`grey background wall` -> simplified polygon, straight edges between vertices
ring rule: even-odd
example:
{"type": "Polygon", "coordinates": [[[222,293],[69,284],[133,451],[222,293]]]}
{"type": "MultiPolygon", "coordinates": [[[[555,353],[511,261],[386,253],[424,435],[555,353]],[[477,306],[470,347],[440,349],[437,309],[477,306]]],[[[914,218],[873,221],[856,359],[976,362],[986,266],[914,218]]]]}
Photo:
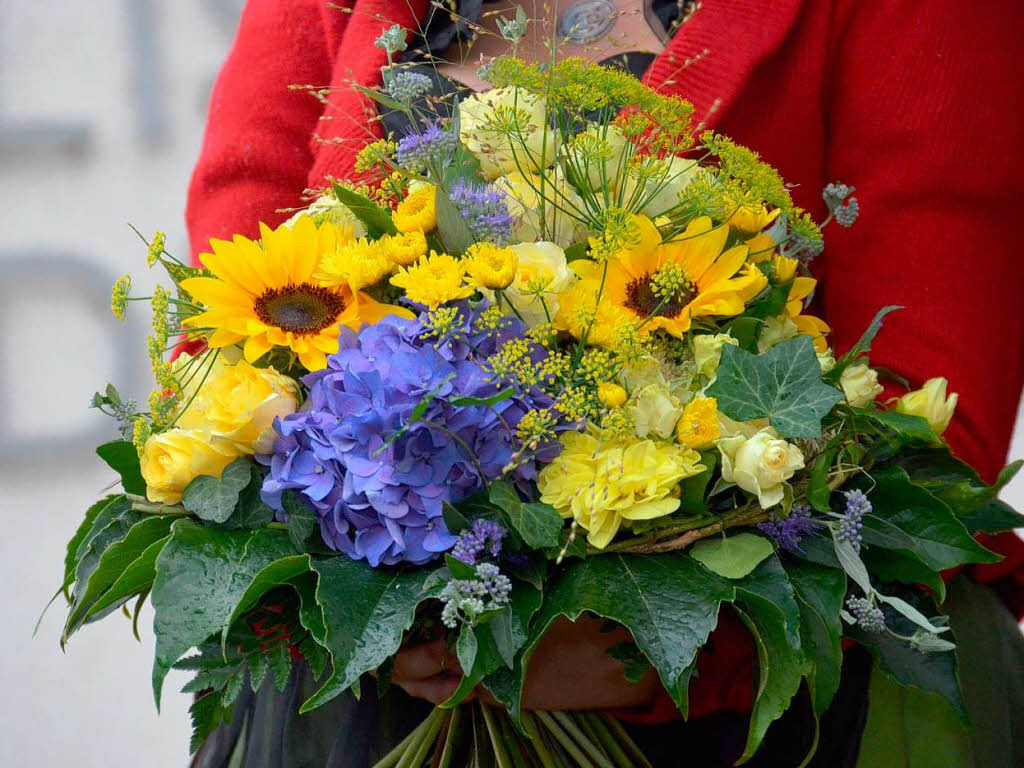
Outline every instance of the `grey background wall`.
{"type": "MultiPolygon", "coordinates": [[[[171,675],[158,716],[148,684],[152,652],[151,615],[143,612],[141,644],[132,637],[130,622],[114,617],[81,632],[63,655],[58,646],[60,607],[46,615],[34,640],[31,629],[58,582],[63,546],[87,505],[111,479],[89,452],[107,433],[109,422],[86,408],[90,395],[113,375],[120,386],[145,398],[149,386],[143,339],[148,314],[142,310],[122,326],[107,311],[109,285],[129,269],[146,285],[144,250],[126,222],[146,231],[167,230],[171,249],[186,253],[182,214],[187,179],[198,151],[210,84],[231,41],[241,0],[100,0],[48,3],[31,0],[0,0],[0,522],[0,766],[134,766],[181,768],[187,761],[187,698],[175,692],[185,678],[171,675]]],[[[1018,480],[1004,495],[1024,507],[1024,482],[1018,480]]],[[[1024,436],[1019,428],[1012,455],[1024,456],[1024,436]]]]}

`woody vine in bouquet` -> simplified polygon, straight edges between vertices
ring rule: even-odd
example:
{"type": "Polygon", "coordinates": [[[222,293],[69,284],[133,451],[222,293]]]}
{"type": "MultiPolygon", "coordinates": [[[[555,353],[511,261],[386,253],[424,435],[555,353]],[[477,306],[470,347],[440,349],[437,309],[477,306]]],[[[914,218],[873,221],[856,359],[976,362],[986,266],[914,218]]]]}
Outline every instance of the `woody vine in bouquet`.
{"type": "MultiPolygon", "coordinates": [[[[174,288],[135,298],[127,276],[114,288],[113,309],[121,318],[129,301],[149,301],[154,316],[149,345],[157,385],[145,411],[108,388],[93,403],[118,418],[122,437],[97,451],[120,474],[122,490],[93,505],[69,545],[62,588],[70,604],[64,640],[90,621],[149,597],[155,610],[154,694],[171,668],[193,670],[195,746],[230,715],[243,686],[284,685],[295,659],[304,658],[321,684],[303,712],[350,691],[368,697],[367,672],[386,688],[391,661],[404,642],[445,636],[463,675],[453,695],[376,762],[376,766],[628,766],[649,764],[615,719],[603,713],[527,711],[521,706],[526,668],[541,638],[558,617],[599,616],[632,638],[611,650],[631,679],[652,669],[683,715],[697,655],[728,603],[753,634],[758,650],[757,689],[743,759],[749,759],[805,680],[818,718],[837,692],[844,636],[864,645],[889,679],[942,696],[954,718],[964,716],[954,639],[943,611],[943,569],[998,560],[971,536],[1021,526],[1021,517],[994,498],[1016,465],[988,487],[941,440],[957,404],[940,377],[896,401],[878,402],[883,389],[868,356],[887,306],[850,350],[831,350],[826,323],[806,311],[817,284],[806,266],[824,247],[820,227],[792,203],[783,180],[752,151],[710,131],[693,138],[689,103],[654,92],[627,74],[573,59],[544,67],[506,56],[488,68],[492,90],[462,100],[450,121],[415,106],[430,80],[392,64],[372,98],[410,118],[412,132],[367,146],[358,170],[379,174],[373,188],[336,183],[308,209],[256,239],[214,240],[195,269],[166,253],[160,233],[149,244],[149,265],[165,267],[174,288]]],[[[851,187],[827,186],[828,220],[850,227],[859,209],[851,187]]],[[[390,53],[402,49],[404,34],[394,27],[377,42],[390,53]]],[[[502,28],[513,43],[519,33],[514,20],[502,28]]]]}

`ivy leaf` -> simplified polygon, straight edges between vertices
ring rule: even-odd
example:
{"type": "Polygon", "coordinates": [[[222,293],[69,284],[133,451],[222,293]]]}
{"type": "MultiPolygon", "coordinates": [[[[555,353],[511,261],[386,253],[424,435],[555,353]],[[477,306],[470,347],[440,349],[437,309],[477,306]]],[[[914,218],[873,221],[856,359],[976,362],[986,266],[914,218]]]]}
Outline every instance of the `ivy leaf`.
{"type": "Polygon", "coordinates": [[[828,707],[838,690],[843,659],[841,642],[842,630],[840,615],[846,590],[846,578],[842,570],[806,563],[792,562],[787,565],[786,571],[795,590],[800,610],[800,624],[801,646],[806,657],[811,664],[807,677],[812,706],[817,717],[821,716],[828,707]]]}
{"type": "Polygon", "coordinates": [[[146,492],[146,485],[141,473],[139,458],[137,450],[131,442],[123,441],[114,441],[103,444],[96,449],[96,454],[113,469],[121,477],[122,487],[126,493],[143,496],[146,492]]]}
{"type": "Polygon", "coordinates": [[[778,557],[773,554],[771,557],[763,561],[748,575],[735,583],[737,599],[751,596],[760,598],[773,604],[783,617],[787,637],[793,650],[799,650],[801,646],[800,633],[800,616],[795,591],[778,557]]]}
{"type": "MultiPolygon", "coordinates": [[[[729,582],[705,569],[684,552],[639,556],[609,555],[590,558],[569,565],[550,583],[544,601],[531,627],[531,636],[517,665],[520,673],[550,625],[560,616],[575,620],[586,611],[619,622],[631,632],[637,645],[650,661],[677,706],[685,708],[691,664],[717,622],[720,602],[733,600],[735,592],[729,582]]],[[[514,696],[507,689],[502,693],[510,698],[514,696]]]]}
{"type": "Polygon", "coordinates": [[[315,512],[306,504],[302,501],[298,492],[288,490],[282,496],[282,505],[285,512],[288,516],[287,525],[287,533],[293,547],[297,552],[304,552],[305,544],[316,528],[317,524],[317,518],[315,512]]]}
{"type": "Polygon", "coordinates": [[[768,539],[749,532],[742,532],[731,536],[707,538],[699,541],[691,548],[691,556],[711,571],[728,579],[739,579],[748,575],[764,560],[774,554],[774,546],[768,539]]]}
{"type": "Polygon", "coordinates": [[[530,548],[539,549],[558,546],[560,534],[564,526],[564,520],[553,507],[542,503],[523,503],[514,488],[504,481],[493,481],[490,488],[490,501],[506,513],[511,524],[530,548]]]}
{"type": "Polygon", "coordinates": [[[264,527],[274,519],[276,512],[263,502],[261,495],[263,476],[254,464],[250,464],[251,477],[249,483],[239,496],[238,502],[230,519],[225,523],[226,527],[238,529],[254,529],[264,527]]]}
{"type": "Polygon", "coordinates": [[[812,438],[821,435],[821,420],[843,396],[838,390],[822,383],[820,368],[811,337],[801,335],[780,344],[763,354],[755,355],[731,345],[724,346],[716,380],[708,390],[708,396],[717,397],[719,410],[739,422],[766,417],[782,436],[812,438]]]}
{"type": "Polygon", "coordinates": [[[389,213],[374,201],[335,182],[331,182],[332,190],[337,200],[347,206],[352,212],[366,227],[368,236],[376,240],[383,235],[392,235],[398,233],[389,213]]]}
{"type": "Polygon", "coordinates": [[[897,466],[872,471],[873,488],[869,489],[869,497],[874,509],[873,515],[866,517],[864,523],[865,541],[871,533],[884,534],[885,524],[891,525],[909,537],[905,542],[893,542],[888,548],[912,552],[931,568],[936,571],[967,563],[995,563],[1001,558],[976,542],[963,524],[944,503],[924,489],[913,484],[904,470],[897,466]]]}
{"type": "Polygon", "coordinates": [[[300,712],[306,712],[328,701],[353,686],[365,672],[375,669],[398,650],[404,632],[411,627],[417,606],[426,599],[437,596],[441,588],[438,584],[430,591],[424,587],[425,572],[419,569],[375,569],[344,556],[313,559],[313,570],[319,575],[315,595],[320,611],[319,615],[304,603],[301,615],[303,623],[332,655],[333,673],[322,687],[302,705],[300,712]]]}
{"type": "Polygon", "coordinates": [[[182,504],[186,510],[191,512],[204,521],[220,524],[225,522],[232,516],[242,491],[251,483],[251,461],[247,458],[240,458],[225,467],[220,477],[200,475],[190,482],[183,493],[182,504]]]}
{"type": "Polygon", "coordinates": [[[186,519],[178,519],[172,527],[172,537],[160,553],[151,598],[154,610],[154,632],[156,636],[156,649],[153,672],[153,690],[158,707],[163,682],[172,665],[188,650],[220,631],[255,576],[272,562],[293,553],[286,535],[277,530],[229,531],[201,526],[186,519]]]}
{"type": "Polygon", "coordinates": [[[90,607],[86,616],[86,620],[98,615],[107,609],[135,595],[142,594],[152,588],[155,576],[157,558],[165,545],[170,539],[169,535],[152,543],[126,568],[105,593],[90,607]]]}

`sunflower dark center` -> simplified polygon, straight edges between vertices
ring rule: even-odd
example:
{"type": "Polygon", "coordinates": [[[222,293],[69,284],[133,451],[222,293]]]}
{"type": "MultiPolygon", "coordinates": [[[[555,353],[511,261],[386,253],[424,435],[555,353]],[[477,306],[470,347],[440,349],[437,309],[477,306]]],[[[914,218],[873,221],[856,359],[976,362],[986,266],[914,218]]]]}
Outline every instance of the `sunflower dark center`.
{"type": "Polygon", "coordinates": [[[688,287],[680,288],[669,300],[664,300],[664,295],[659,295],[655,290],[653,277],[650,273],[628,283],[626,287],[626,296],[624,305],[635,312],[638,316],[644,318],[655,316],[670,318],[676,318],[692,299],[693,293],[692,288],[688,287]]]}
{"type": "Polygon", "coordinates": [[[315,334],[335,323],[339,314],[343,311],[346,305],[345,300],[340,294],[329,288],[308,283],[288,284],[282,287],[268,289],[254,301],[254,312],[264,323],[298,334],[315,334]]]}

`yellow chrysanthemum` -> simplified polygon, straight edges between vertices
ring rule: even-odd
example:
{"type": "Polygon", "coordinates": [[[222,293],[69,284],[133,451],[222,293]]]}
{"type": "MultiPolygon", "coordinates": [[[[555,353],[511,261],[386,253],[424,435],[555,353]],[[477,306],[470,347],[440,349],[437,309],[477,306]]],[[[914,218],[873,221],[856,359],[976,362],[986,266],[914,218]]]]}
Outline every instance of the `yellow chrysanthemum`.
{"type": "Polygon", "coordinates": [[[377,283],[393,271],[393,265],[378,242],[361,238],[339,246],[334,252],[326,254],[322,257],[320,267],[314,277],[329,286],[347,286],[354,290],[361,290],[377,283]]]}
{"type": "Polygon", "coordinates": [[[415,230],[382,237],[378,243],[383,252],[394,266],[408,266],[427,254],[427,241],[422,231],[415,230]]]}
{"type": "Polygon", "coordinates": [[[696,451],[708,449],[721,435],[716,398],[698,397],[686,405],[676,425],[675,434],[678,442],[696,451]]]}
{"type": "Polygon", "coordinates": [[[214,276],[188,278],[180,286],[205,307],[205,311],[184,321],[189,327],[213,329],[207,343],[215,349],[243,342],[245,360],[253,362],[275,347],[288,347],[308,370],[318,370],[326,366],[326,356],[338,350],[338,326],[342,324],[355,329],[389,314],[412,315],[405,309],[378,303],[347,285],[333,287],[314,277],[319,272],[321,259],[352,240],[351,229],[328,223],[317,226],[310,217],[302,217],[291,226],[282,226],[272,230],[261,223],[261,238],[258,242],[238,235],[231,241],[211,240],[213,252],[200,254],[200,261],[214,276]]]}
{"type": "Polygon", "coordinates": [[[817,352],[823,353],[829,348],[825,337],[831,330],[827,323],[815,316],[802,314],[805,300],[815,288],[817,281],[813,278],[800,276],[795,278],[789,292],[785,312],[792,319],[800,334],[811,336],[814,340],[814,344],[817,352]]]}
{"type": "Polygon", "coordinates": [[[407,297],[412,301],[426,306],[432,310],[445,303],[465,298],[473,294],[475,288],[465,285],[465,272],[464,263],[450,255],[431,252],[429,256],[422,257],[413,265],[401,268],[391,279],[391,284],[404,289],[407,297]]]}
{"type": "Polygon", "coordinates": [[[622,406],[628,398],[628,394],[623,387],[613,382],[606,381],[598,382],[597,392],[600,402],[608,408],[618,408],[622,406]]]}
{"type": "Polygon", "coordinates": [[[425,233],[434,229],[437,223],[436,214],[436,190],[434,186],[428,184],[409,194],[396,208],[393,214],[393,222],[398,231],[402,233],[417,231],[425,233]]]}
{"type": "Polygon", "coordinates": [[[512,249],[488,243],[475,243],[466,250],[464,262],[469,284],[475,287],[493,290],[507,288],[516,276],[518,264],[517,254],[512,249]]]}
{"type": "MultiPolygon", "coordinates": [[[[723,252],[728,235],[728,227],[713,228],[709,217],[695,218],[678,239],[662,244],[659,232],[647,217],[636,216],[640,234],[629,247],[620,250],[608,260],[606,274],[603,264],[578,260],[571,265],[582,279],[577,295],[596,297],[600,291],[602,305],[607,302],[648,331],[662,329],[679,338],[690,328],[692,318],[704,316],[732,316],[743,312],[745,304],[762,290],[768,282],[761,271],[752,265],[745,265],[748,249],[744,246],[737,246],[723,252]]],[[[563,297],[560,305],[561,329],[572,331],[561,308],[572,311],[580,296],[563,297]]]]}
{"type": "Polygon", "coordinates": [[[698,453],[682,445],[635,439],[610,438],[595,432],[584,433],[568,432],[561,437],[563,449],[557,458],[540,472],[538,483],[542,501],[554,507],[565,518],[571,517],[587,531],[588,543],[602,549],[612,541],[620,527],[632,520],[652,519],[670,514],[679,508],[679,482],[704,470],[698,453]]]}

